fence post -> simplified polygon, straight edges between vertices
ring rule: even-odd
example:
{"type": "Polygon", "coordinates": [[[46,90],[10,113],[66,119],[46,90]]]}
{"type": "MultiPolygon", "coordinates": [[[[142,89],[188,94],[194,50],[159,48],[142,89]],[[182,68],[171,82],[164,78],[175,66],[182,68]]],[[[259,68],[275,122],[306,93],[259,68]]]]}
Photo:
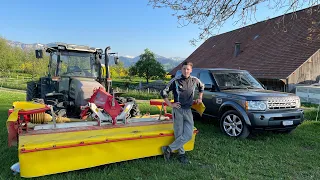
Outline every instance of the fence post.
{"type": "Polygon", "coordinates": [[[149,91],[149,87],[147,90],[148,94],[151,93],[149,91]]]}

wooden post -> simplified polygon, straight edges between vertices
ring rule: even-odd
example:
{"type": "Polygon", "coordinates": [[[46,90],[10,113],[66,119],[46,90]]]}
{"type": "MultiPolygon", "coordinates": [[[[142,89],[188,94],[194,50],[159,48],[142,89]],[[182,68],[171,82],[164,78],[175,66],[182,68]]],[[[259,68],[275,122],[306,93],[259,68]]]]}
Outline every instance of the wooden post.
{"type": "Polygon", "coordinates": [[[288,78],[286,78],[286,82],[285,85],[286,83],[286,88],[285,92],[289,92],[289,83],[288,85],[289,81],[288,83],[288,78]]]}

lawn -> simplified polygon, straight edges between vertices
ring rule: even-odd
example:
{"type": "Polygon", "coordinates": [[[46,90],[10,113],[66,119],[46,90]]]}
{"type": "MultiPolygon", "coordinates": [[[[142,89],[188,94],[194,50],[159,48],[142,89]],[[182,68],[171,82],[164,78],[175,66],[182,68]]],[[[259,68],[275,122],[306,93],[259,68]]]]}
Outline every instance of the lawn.
{"type": "MultiPolygon", "coordinates": [[[[214,123],[207,121],[196,120],[195,125],[200,132],[196,137],[195,149],[187,154],[192,163],[189,165],[181,165],[175,159],[170,163],[166,163],[162,156],[153,157],[113,164],[82,170],[59,174],[41,177],[36,179],[92,179],[96,180],[101,179],[149,179],[236,179],[320,179],[320,121],[306,121],[291,134],[287,135],[268,133],[256,133],[248,139],[244,140],[233,139],[222,135],[217,127],[214,127],[214,123]]],[[[0,144],[0,161],[2,162],[0,168],[0,179],[20,179],[19,175],[13,176],[9,167],[18,161],[16,147],[7,148],[7,134],[6,125],[7,111],[11,106],[13,101],[22,100],[26,97],[23,93],[3,91],[0,90],[0,144]]],[[[150,108],[144,103],[139,103],[140,107],[143,112],[149,111],[156,112],[156,108],[150,108]]],[[[313,117],[315,109],[309,109],[310,115],[306,119],[313,117]]]]}

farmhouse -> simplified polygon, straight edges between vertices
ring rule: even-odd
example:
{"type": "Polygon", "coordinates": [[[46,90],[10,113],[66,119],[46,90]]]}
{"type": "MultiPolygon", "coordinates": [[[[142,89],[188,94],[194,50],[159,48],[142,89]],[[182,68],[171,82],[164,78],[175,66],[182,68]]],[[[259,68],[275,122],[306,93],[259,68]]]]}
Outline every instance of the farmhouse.
{"type": "MultiPolygon", "coordinates": [[[[320,77],[320,5],[319,5],[277,17],[238,29],[218,35],[212,37],[207,40],[192,53],[186,60],[193,62],[194,67],[205,68],[230,68],[247,70],[269,89],[281,91],[293,92],[298,84],[311,84],[319,81],[320,77]]],[[[181,63],[169,73],[173,75],[181,68],[181,63]]]]}

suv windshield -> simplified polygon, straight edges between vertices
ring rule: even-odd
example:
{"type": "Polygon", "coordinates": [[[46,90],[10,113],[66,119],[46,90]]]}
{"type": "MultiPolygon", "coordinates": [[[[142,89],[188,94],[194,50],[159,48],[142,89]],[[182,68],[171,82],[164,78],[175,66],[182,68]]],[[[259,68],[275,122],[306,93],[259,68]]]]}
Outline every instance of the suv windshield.
{"type": "MultiPolygon", "coordinates": [[[[94,78],[97,77],[98,73],[98,67],[95,63],[94,58],[94,54],[90,53],[70,52],[61,52],[60,61],[61,59],[59,74],[61,76],[73,76],[86,77],[90,77],[94,78]]],[[[57,56],[53,54],[52,59],[52,68],[56,68],[57,64],[57,56]]]]}
{"type": "Polygon", "coordinates": [[[222,72],[212,72],[213,76],[215,79],[220,89],[263,89],[263,88],[259,82],[247,72],[243,71],[244,72],[229,72],[226,71],[222,72]]]}

